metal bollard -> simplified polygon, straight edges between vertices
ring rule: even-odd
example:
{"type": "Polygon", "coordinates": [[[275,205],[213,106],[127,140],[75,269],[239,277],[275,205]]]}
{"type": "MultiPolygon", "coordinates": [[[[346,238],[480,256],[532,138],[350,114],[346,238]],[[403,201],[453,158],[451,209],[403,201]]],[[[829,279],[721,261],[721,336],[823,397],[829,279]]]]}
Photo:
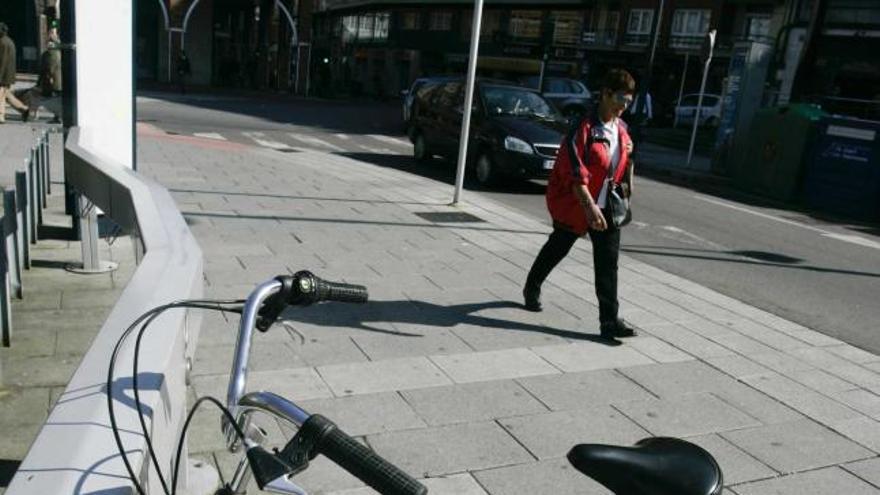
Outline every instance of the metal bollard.
{"type": "Polygon", "coordinates": [[[18,233],[17,217],[16,212],[16,199],[14,190],[3,190],[3,200],[4,212],[2,221],[5,235],[3,242],[7,263],[7,268],[10,275],[10,285],[16,299],[22,299],[22,276],[17,237],[18,233]]]}
{"type": "Polygon", "coordinates": [[[45,153],[45,186],[47,195],[51,195],[51,174],[50,145],[49,138],[50,140],[50,135],[48,131],[44,131],[44,135],[43,137],[44,141],[45,153]]]}
{"type": "MultiPolygon", "coordinates": [[[[11,344],[12,325],[11,318],[10,285],[8,267],[8,262],[5,249],[0,250],[0,345],[8,348],[11,344]]],[[[0,222],[0,236],[5,237],[5,232],[3,232],[3,222],[0,222]]]]}
{"type": "Polygon", "coordinates": [[[17,171],[15,175],[16,187],[16,210],[17,222],[19,226],[17,237],[20,255],[22,259],[22,265],[24,269],[30,269],[31,265],[30,261],[29,212],[27,182],[27,175],[26,171],[17,171]]]}
{"type": "Polygon", "coordinates": [[[31,154],[31,159],[26,163],[27,179],[28,200],[29,220],[29,224],[30,244],[36,244],[37,240],[36,230],[38,225],[37,220],[37,211],[39,210],[36,189],[35,164],[33,158],[34,153],[32,149],[31,154]]]}

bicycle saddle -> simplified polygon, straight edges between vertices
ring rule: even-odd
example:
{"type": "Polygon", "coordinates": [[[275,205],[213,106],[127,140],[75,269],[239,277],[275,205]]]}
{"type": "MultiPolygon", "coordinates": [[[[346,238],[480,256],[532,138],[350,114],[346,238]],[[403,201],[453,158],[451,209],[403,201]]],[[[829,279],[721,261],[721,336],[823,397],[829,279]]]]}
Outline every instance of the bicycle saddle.
{"type": "Polygon", "coordinates": [[[662,437],[654,437],[641,440],[632,447],[625,447],[596,444],[578,444],[570,450],[567,458],[576,469],[620,495],[720,495],[722,491],[722,472],[714,458],[701,447],[679,439],[662,437]]]}

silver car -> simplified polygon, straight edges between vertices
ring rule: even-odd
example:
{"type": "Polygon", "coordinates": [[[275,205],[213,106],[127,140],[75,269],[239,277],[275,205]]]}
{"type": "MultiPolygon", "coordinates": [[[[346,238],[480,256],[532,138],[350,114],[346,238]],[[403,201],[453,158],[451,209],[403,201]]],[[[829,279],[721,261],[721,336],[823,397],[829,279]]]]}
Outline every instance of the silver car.
{"type": "MultiPolygon", "coordinates": [[[[714,94],[704,94],[700,111],[700,117],[698,121],[698,126],[717,126],[721,115],[721,106],[722,100],[720,95],[714,94]]],[[[699,98],[699,94],[690,94],[682,97],[681,101],[675,106],[675,125],[684,124],[693,124],[699,98]]]]}
{"type": "MultiPolygon", "coordinates": [[[[546,77],[544,83],[544,90],[541,95],[553,104],[561,112],[567,117],[578,116],[584,113],[589,107],[592,101],[592,97],[590,92],[584,84],[577,80],[568,78],[554,77],[546,77]]],[[[521,83],[525,86],[538,89],[538,76],[531,76],[522,79],[521,83]]]]}

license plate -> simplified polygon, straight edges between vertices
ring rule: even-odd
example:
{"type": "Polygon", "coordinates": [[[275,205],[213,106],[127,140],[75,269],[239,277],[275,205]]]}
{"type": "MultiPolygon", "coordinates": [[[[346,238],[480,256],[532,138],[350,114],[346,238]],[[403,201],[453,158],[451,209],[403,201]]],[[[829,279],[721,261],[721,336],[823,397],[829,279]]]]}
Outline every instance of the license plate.
{"type": "Polygon", "coordinates": [[[552,170],[554,166],[555,162],[555,160],[545,160],[544,163],[544,169],[547,170],[552,170]]]}

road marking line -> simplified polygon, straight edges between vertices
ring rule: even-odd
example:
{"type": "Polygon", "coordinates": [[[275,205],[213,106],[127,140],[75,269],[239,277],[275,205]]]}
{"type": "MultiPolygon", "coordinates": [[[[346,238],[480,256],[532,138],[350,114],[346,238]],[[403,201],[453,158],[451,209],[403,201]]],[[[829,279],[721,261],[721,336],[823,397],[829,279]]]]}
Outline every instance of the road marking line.
{"type": "Polygon", "coordinates": [[[341,147],[325,141],[315,137],[300,134],[292,133],[288,133],[291,137],[299,141],[312,144],[321,147],[327,148],[334,151],[347,151],[341,147]]]}
{"type": "Polygon", "coordinates": [[[746,208],[698,195],[694,195],[693,198],[703,201],[770,220],[816,232],[822,236],[853,244],[876,249],[880,249],[880,243],[856,235],[840,234],[808,225],[798,222],[759,212],[746,208]]]}
{"type": "Polygon", "coordinates": [[[202,132],[192,134],[196,137],[206,138],[210,139],[226,141],[227,139],[218,133],[214,132],[202,132]]]}
{"type": "Polygon", "coordinates": [[[261,139],[264,134],[261,132],[243,132],[242,134],[251,139],[261,146],[277,150],[293,150],[293,148],[286,144],[276,141],[261,139]]]}
{"type": "Polygon", "coordinates": [[[367,136],[371,138],[382,142],[388,144],[392,144],[396,146],[401,146],[411,148],[412,144],[407,141],[389,136],[376,134],[368,134],[367,136]]]}
{"type": "Polygon", "coordinates": [[[875,249],[880,249],[880,243],[856,235],[838,234],[831,233],[829,234],[823,234],[823,236],[839,240],[845,242],[847,242],[875,249]]]}

